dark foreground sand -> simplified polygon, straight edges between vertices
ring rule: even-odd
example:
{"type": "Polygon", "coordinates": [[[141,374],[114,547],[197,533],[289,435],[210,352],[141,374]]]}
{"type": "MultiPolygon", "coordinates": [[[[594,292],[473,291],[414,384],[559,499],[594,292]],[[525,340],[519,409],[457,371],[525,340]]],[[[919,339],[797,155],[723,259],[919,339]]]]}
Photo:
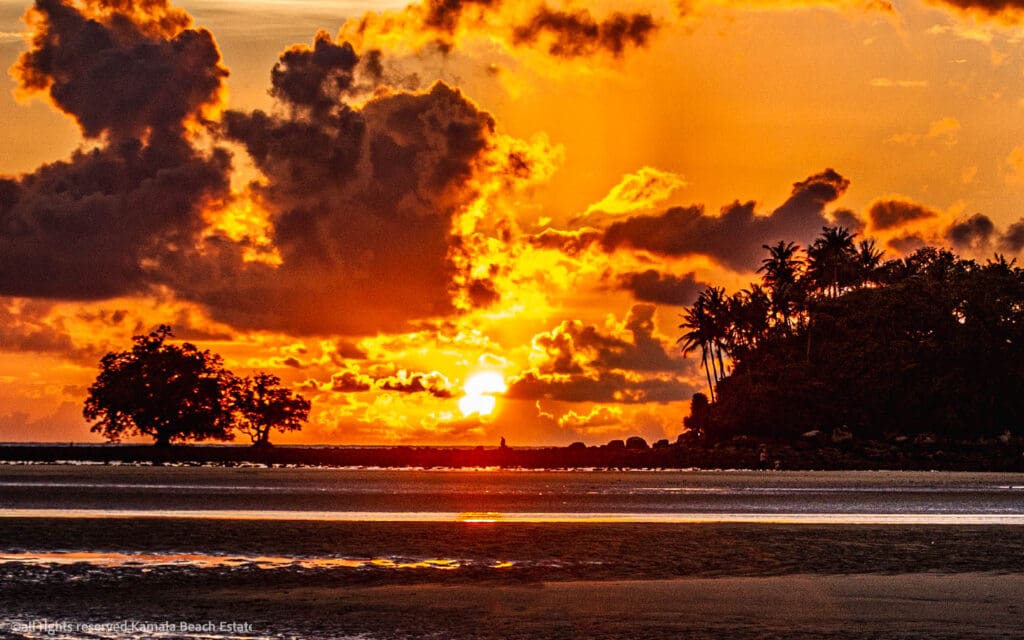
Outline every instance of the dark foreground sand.
{"type": "Polygon", "coordinates": [[[750,578],[694,578],[648,581],[574,581],[516,585],[510,584],[353,586],[301,586],[234,589],[205,585],[179,585],[185,589],[157,592],[143,588],[113,599],[114,593],[64,594],[41,607],[55,619],[75,608],[90,612],[93,619],[143,618],[151,620],[226,621],[249,622],[256,636],[319,638],[482,638],[537,639],[573,638],[728,639],[767,638],[926,639],[1021,638],[1024,576],[986,573],[960,574],[840,575],[798,575],[750,578]]]}
{"type": "MultiPolygon", "coordinates": [[[[358,611],[415,628],[421,620],[428,629],[446,620],[441,636],[527,638],[794,638],[807,637],[1020,638],[1023,631],[1021,617],[1024,577],[982,574],[938,575],[913,574],[892,576],[793,576],[766,578],[683,579],[679,580],[547,583],[537,587],[391,587],[354,590],[342,593],[317,589],[299,590],[284,597],[304,600],[310,607],[358,611]]],[[[235,598],[230,594],[219,594],[214,597],[235,598]]],[[[282,596],[269,599],[274,605],[282,596]]]]}

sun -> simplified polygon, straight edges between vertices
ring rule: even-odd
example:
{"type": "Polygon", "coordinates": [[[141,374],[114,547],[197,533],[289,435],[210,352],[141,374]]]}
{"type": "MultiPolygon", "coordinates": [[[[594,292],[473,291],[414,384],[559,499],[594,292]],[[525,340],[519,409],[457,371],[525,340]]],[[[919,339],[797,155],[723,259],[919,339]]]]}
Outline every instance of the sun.
{"type": "Polygon", "coordinates": [[[486,371],[470,375],[465,382],[463,389],[465,394],[459,401],[459,410],[467,417],[471,415],[487,416],[493,412],[496,406],[495,394],[504,393],[508,389],[502,374],[492,371],[486,371]]]}

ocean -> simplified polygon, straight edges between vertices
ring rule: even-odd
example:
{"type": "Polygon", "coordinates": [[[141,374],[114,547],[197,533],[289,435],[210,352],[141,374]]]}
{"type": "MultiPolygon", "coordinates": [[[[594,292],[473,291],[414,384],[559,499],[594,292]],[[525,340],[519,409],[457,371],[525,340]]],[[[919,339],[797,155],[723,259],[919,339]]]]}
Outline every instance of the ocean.
{"type": "Polygon", "coordinates": [[[351,638],[389,640],[398,638],[725,637],[976,637],[1017,637],[1015,600],[1024,590],[1024,476],[1012,474],[862,472],[418,470],[84,465],[0,465],[0,638],[351,638]],[[875,617],[862,629],[845,618],[810,615],[803,599],[788,601],[802,588],[810,594],[832,593],[827,610],[835,613],[839,601],[874,602],[875,617]],[[965,585],[988,598],[967,612],[943,605],[961,602],[965,585]],[[915,598],[885,597],[885,590],[899,583],[916,592],[915,598]],[[701,605],[700,595],[713,592],[721,597],[701,605]]]}

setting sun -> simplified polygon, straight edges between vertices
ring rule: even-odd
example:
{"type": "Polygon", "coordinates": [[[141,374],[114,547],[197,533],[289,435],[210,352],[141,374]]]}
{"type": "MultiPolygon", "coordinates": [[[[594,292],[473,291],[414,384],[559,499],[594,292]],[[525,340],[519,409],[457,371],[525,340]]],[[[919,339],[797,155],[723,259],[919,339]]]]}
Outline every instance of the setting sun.
{"type": "Polygon", "coordinates": [[[463,388],[465,394],[459,401],[459,407],[464,416],[476,415],[483,416],[491,415],[496,405],[494,394],[507,392],[507,385],[500,373],[494,372],[482,372],[470,376],[466,381],[463,388]]]}

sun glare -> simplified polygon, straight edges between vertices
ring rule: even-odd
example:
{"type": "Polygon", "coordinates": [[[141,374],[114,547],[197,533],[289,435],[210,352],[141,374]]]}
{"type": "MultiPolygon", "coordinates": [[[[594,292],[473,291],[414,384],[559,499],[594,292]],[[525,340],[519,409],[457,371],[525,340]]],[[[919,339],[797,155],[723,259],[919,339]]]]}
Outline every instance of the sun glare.
{"type": "Polygon", "coordinates": [[[478,373],[470,376],[466,381],[463,388],[465,394],[459,401],[459,407],[464,416],[476,415],[485,416],[489,415],[495,410],[496,402],[495,394],[507,392],[507,386],[501,374],[492,371],[478,373]]]}

